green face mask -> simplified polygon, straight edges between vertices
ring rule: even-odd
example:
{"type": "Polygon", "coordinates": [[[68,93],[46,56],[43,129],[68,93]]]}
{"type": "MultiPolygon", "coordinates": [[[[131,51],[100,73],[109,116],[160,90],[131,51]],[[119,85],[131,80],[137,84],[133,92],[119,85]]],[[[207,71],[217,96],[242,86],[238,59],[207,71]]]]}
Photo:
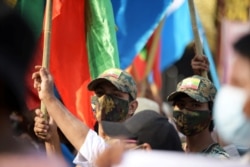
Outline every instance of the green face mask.
{"type": "Polygon", "coordinates": [[[129,108],[129,101],[127,100],[121,99],[117,97],[110,95],[103,95],[96,100],[96,114],[97,120],[101,120],[118,122],[124,120],[127,116],[129,108]]]}
{"type": "Polygon", "coordinates": [[[185,109],[181,110],[174,110],[173,113],[174,120],[179,131],[186,136],[192,136],[197,134],[207,128],[210,123],[211,119],[211,112],[209,111],[202,111],[198,110],[192,111],[185,109]]]}

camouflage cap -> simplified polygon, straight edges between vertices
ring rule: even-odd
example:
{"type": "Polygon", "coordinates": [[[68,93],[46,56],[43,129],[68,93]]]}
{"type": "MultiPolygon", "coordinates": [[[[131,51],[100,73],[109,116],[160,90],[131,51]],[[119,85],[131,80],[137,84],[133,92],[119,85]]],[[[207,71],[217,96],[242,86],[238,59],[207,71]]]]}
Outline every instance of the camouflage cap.
{"type": "Polygon", "coordinates": [[[183,79],[182,81],[178,83],[177,88],[177,90],[169,95],[167,98],[168,101],[174,101],[175,98],[179,95],[184,93],[185,94],[186,94],[197,101],[202,102],[202,103],[205,102],[213,101],[215,97],[216,91],[216,89],[214,85],[209,79],[196,75],[194,75],[194,76],[183,79]]]}
{"type": "Polygon", "coordinates": [[[108,81],[114,85],[117,89],[121,91],[129,94],[133,99],[133,100],[136,99],[137,95],[137,89],[136,84],[132,76],[128,73],[127,72],[117,68],[112,68],[105,71],[101,74],[95,79],[91,81],[88,85],[88,89],[92,91],[94,91],[95,90],[97,85],[105,81],[108,81]]]}

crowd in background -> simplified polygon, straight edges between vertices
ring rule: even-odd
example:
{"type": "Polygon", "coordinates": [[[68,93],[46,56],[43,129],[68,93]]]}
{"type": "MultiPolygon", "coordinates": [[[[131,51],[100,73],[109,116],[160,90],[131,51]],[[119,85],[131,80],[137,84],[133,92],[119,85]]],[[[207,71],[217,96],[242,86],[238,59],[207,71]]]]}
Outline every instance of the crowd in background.
{"type": "Polygon", "coordinates": [[[177,86],[168,94],[167,99],[155,98],[149,84],[143,97],[138,96],[141,84],[135,82],[132,75],[124,70],[116,68],[110,68],[88,83],[87,89],[94,92],[91,105],[96,121],[94,128],[89,127],[70,112],[64,105],[62,100],[57,98],[54,92],[54,85],[53,76],[48,69],[39,65],[35,66],[32,78],[40,100],[45,106],[49,115],[47,120],[40,108],[29,111],[25,105],[25,75],[36,45],[33,34],[28,25],[13,9],[5,5],[4,1],[0,1],[0,115],[0,122],[2,129],[0,149],[0,166],[24,166],[28,163],[32,166],[96,166],[100,167],[119,166],[150,166],[154,165],[161,166],[196,165],[213,166],[249,166],[250,162],[250,97],[250,81],[249,77],[250,71],[250,34],[246,34],[233,43],[234,53],[234,60],[232,64],[232,71],[228,77],[228,83],[217,90],[210,78],[209,71],[209,60],[203,55],[197,55],[194,51],[194,45],[190,43],[182,59],[188,58],[189,61],[180,61],[176,63],[180,74],[177,86]],[[186,65],[190,71],[180,71],[186,65]],[[208,77],[202,76],[202,72],[208,73],[208,77]]]}

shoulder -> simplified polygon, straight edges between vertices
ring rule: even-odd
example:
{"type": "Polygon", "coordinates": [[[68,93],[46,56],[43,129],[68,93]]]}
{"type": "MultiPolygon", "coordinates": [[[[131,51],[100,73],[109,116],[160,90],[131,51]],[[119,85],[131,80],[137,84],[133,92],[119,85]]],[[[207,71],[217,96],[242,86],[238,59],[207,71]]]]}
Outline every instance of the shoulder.
{"type": "Polygon", "coordinates": [[[226,159],[230,158],[229,154],[217,143],[215,143],[211,145],[202,152],[208,154],[211,156],[223,159],[225,158],[226,159]]]}
{"type": "Polygon", "coordinates": [[[78,153],[73,162],[78,165],[86,166],[91,166],[99,154],[104,151],[107,146],[108,148],[108,146],[104,139],[101,137],[94,131],[90,129],[91,130],[89,130],[84,142],[81,147],[78,153]]]}

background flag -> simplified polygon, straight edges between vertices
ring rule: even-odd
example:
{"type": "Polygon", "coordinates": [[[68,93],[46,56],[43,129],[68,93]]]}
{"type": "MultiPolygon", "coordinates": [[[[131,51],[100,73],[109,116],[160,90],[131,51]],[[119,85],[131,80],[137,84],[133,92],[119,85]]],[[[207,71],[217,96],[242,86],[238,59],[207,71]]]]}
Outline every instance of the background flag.
{"type": "MultiPolygon", "coordinates": [[[[62,1],[60,0],[53,0],[52,28],[51,41],[50,70],[53,76],[56,87],[60,95],[62,101],[65,105],[73,114],[86,123],[89,127],[93,127],[95,121],[91,107],[91,98],[92,92],[87,91],[87,84],[91,81],[91,76],[95,77],[104,70],[111,67],[119,67],[118,53],[116,44],[114,19],[112,16],[112,7],[109,0],[102,1],[94,0],[73,0],[75,1],[67,0],[62,1]],[[98,42],[99,51],[93,52],[92,42],[98,42]],[[100,61],[111,62],[100,67],[96,61],[102,62],[100,61]],[[91,16],[90,20],[86,20],[87,16],[91,16]],[[88,56],[88,48],[89,48],[90,55],[88,56]],[[90,68],[93,73],[93,76],[90,72],[90,68]],[[101,46],[102,42],[106,46],[101,46]],[[114,50],[104,50],[112,48],[114,50]],[[89,47],[87,48],[87,40],[89,47]],[[97,58],[94,56],[101,56],[97,58]]],[[[43,43],[43,35],[41,32],[38,44],[37,53],[33,64],[41,64],[43,43]]],[[[30,108],[39,107],[40,101],[35,105],[28,102],[30,108]]],[[[28,13],[27,8],[21,8],[21,9],[28,13]]],[[[30,76],[28,83],[32,83],[30,76]]],[[[30,89],[33,89],[33,84],[31,85],[30,89]]],[[[33,13],[29,13],[31,16],[33,13]]],[[[33,66],[32,67],[32,73],[33,71],[33,66]]]]}
{"type": "MultiPolygon", "coordinates": [[[[162,42],[161,63],[160,67],[161,71],[163,71],[171,65],[180,59],[186,47],[190,42],[194,40],[190,15],[189,9],[188,2],[187,0],[181,0],[182,3],[178,3],[178,7],[176,6],[175,10],[174,10],[167,16],[164,27],[163,26],[162,37],[162,42]]],[[[206,56],[207,56],[210,63],[210,71],[212,79],[217,89],[218,87],[219,89],[220,84],[216,68],[215,66],[213,57],[209,48],[207,40],[199,18],[197,13],[196,11],[197,19],[197,27],[198,27],[202,44],[206,56]]]]}
{"type": "Polygon", "coordinates": [[[118,29],[117,34],[118,47],[120,59],[120,64],[122,69],[126,69],[132,62],[134,58],[143,48],[159,23],[162,20],[166,13],[170,4],[172,3],[172,0],[158,0],[157,3],[153,3],[152,0],[112,0],[112,4],[113,6],[116,24],[118,29]]]}
{"type": "Polygon", "coordinates": [[[89,17],[87,17],[87,39],[88,53],[88,57],[90,68],[91,77],[94,79],[101,73],[108,68],[113,67],[120,68],[118,52],[116,35],[114,18],[112,6],[110,0],[86,0],[86,4],[89,6],[86,8],[89,17]]]}
{"type": "Polygon", "coordinates": [[[175,10],[167,16],[162,32],[162,44],[161,63],[160,67],[161,71],[165,70],[167,68],[175,62],[180,59],[186,46],[193,40],[193,35],[190,16],[189,11],[188,1],[184,0],[179,3],[175,10]]]}

